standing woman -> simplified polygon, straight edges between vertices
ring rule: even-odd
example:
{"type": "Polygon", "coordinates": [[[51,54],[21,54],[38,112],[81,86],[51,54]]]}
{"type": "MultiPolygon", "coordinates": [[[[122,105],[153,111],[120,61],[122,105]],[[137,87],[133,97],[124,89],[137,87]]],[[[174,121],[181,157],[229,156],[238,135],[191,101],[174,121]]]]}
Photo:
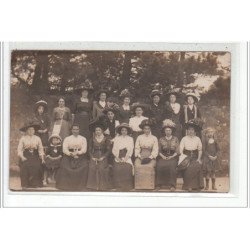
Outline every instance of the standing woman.
{"type": "Polygon", "coordinates": [[[105,136],[104,132],[106,129],[104,124],[99,121],[97,121],[90,124],[90,129],[94,134],[92,139],[90,139],[89,146],[89,157],[90,155],[89,169],[87,185],[87,188],[95,190],[107,190],[111,188],[111,184],[110,171],[108,162],[108,158],[111,152],[111,145],[109,137],[105,136]]]}
{"type": "Polygon", "coordinates": [[[183,137],[180,143],[180,151],[181,157],[179,158],[184,158],[183,155],[188,157],[189,161],[189,164],[186,169],[183,170],[183,181],[184,181],[182,189],[190,191],[195,190],[199,191],[204,188],[203,175],[201,162],[202,152],[202,145],[201,140],[197,135],[196,137],[196,133],[200,133],[202,128],[202,124],[200,119],[192,119],[186,123],[187,135],[183,137]]]}
{"type": "Polygon", "coordinates": [[[154,181],[156,161],[156,157],[158,156],[158,141],[156,137],[151,134],[151,124],[149,120],[145,120],[141,122],[140,127],[142,129],[143,133],[142,135],[139,135],[136,141],[135,146],[135,158],[136,156],[135,163],[135,188],[138,189],[154,189],[154,181]],[[152,174],[151,178],[145,174],[144,170],[149,170],[152,174]]]}
{"type": "MultiPolygon", "coordinates": [[[[187,132],[185,128],[185,124],[187,124],[189,120],[200,118],[201,118],[201,114],[199,109],[197,105],[197,104],[199,100],[195,93],[187,93],[186,96],[186,103],[188,103],[183,106],[183,122],[184,120],[183,129],[183,136],[186,135],[187,132]]],[[[201,138],[201,135],[199,131],[197,135],[198,136],[201,138]]]]}
{"type": "Polygon", "coordinates": [[[176,126],[176,124],[171,120],[167,119],[163,121],[163,124],[162,129],[164,133],[164,136],[160,138],[159,143],[159,158],[157,162],[156,174],[157,180],[157,185],[160,189],[163,186],[169,187],[171,191],[175,191],[176,187],[177,172],[176,170],[178,162],[179,146],[179,141],[177,137],[172,135],[175,130],[176,126]]]}
{"type": "Polygon", "coordinates": [[[122,104],[120,107],[119,115],[119,119],[120,123],[126,123],[128,124],[132,114],[131,113],[131,105],[130,107],[131,98],[130,94],[127,92],[123,94],[121,92],[122,104]]]}
{"type": "Polygon", "coordinates": [[[116,135],[116,127],[120,125],[120,124],[116,117],[117,117],[117,112],[119,111],[113,108],[105,108],[103,112],[105,116],[104,123],[107,128],[104,132],[105,135],[110,136],[110,139],[113,139],[116,135]]]}
{"type": "Polygon", "coordinates": [[[93,120],[96,121],[101,117],[103,116],[103,111],[107,106],[107,99],[108,91],[103,89],[99,91],[98,90],[97,97],[98,100],[93,103],[93,120]]]}
{"type": "Polygon", "coordinates": [[[161,127],[163,116],[163,110],[162,106],[160,102],[161,98],[161,92],[158,90],[153,90],[150,95],[151,101],[152,99],[151,110],[151,118],[153,118],[155,123],[152,126],[152,134],[158,138],[158,140],[161,136],[161,127]]]}
{"type": "Polygon", "coordinates": [[[114,138],[114,142],[112,152],[114,156],[113,174],[113,178],[114,188],[123,191],[128,191],[132,189],[133,189],[133,164],[131,159],[133,152],[134,148],[134,144],[133,139],[129,134],[131,134],[132,130],[127,123],[123,123],[117,127],[116,131],[118,135],[114,138]]]}
{"type": "Polygon", "coordinates": [[[168,101],[166,102],[166,106],[164,112],[164,119],[169,119],[173,121],[176,125],[174,134],[179,140],[180,141],[182,137],[182,129],[181,120],[182,116],[181,115],[182,113],[181,106],[177,101],[177,99],[178,93],[174,91],[171,91],[167,93],[168,101]]]}
{"type": "Polygon", "coordinates": [[[58,101],[58,107],[54,108],[52,118],[53,116],[53,129],[52,134],[58,134],[62,139],[62,141],[68,136],[70,135],[70,129],[72,121],[72,115],[70,109],[67,107],[65,107],[65,99],[62,97],[60,97],[58,101]]]}
{"type": "Polygon", "coordinates": [[[79,125],[74,124],[72,127],[72,135],[65,138],[63,145],[63,156],[56,178],[56,187],[59,189],[69,191],[79,191],[83,190],[86,186],[87,179],[88,173],[88,161],[86,157],[87,146],[87,142],[85,137],[79,135],[79,125]]]}
{"type": "Polygon", "coordinates": [[[133,117],[129,119],[129,125],[132,129],[132,136],[134,140],[135,143],[137,138],[137,137],[143,133],[141,128],[140,125],[143,120],[147,120],[148,118],[144,116],[143,115],[144,111],[146,107],[144,104],[136,103],[135,102],[132,106],[132,110],[134,114],[134,116],[133,117]]]}
{"type": "Polygon", "coordinates": [[[92,103],[89,97],[89,94],[93,91],[93,87],[91,82],[87,80],[82,84],[76,87],[76,91],[80,96],[81,97],[77,99],[74,104],[74,111],[73,109],[74,117],[74,123],[78,124],[79,126],[80,131],[80,135],[84,136],[87,140],[88,141],[90,137],[89,124],[89,123],[92,118],[92,103]]]}
{"type": "Polygon", "coordinates": [[[35,133],[40,127],[39,123],[36,121],[32,121],[34,122],[29,122],[23,126],[20,130],[26,134],[21,137],[19,142],[17,152],[18,150],[18,156],[20,160],[19,163],[20,171],[21,185],[23,189],[30,188],[42,187],[42,181],[43,173],[41,164],[45,164],[44,157],[44,152],[42,143],[40,137],[36,136],[35,133]]]}
{"type": "Polygon", "coordinates": [[[47,101],[41,100],[35,103],[35,116],[37,120],[39,123],[40,127],[37,132],[37,134],[41,139],[45,152],[48,146],[48,138],[49,140],[48,132],[50,127],[50,123],[49,118],[47,113],[48,109],[47,101]]]}

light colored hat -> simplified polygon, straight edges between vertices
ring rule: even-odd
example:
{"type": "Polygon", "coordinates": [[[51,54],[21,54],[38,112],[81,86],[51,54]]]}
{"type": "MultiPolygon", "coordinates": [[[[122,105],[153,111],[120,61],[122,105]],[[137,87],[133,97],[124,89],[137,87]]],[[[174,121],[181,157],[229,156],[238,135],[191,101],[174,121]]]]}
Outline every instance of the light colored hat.
{"type": "Polygon", "coordinates": [[[56,138],[60,140],[61,142],[62,140],[62,138],[57,134],[52,134],[49,138],[49,142],[54,138],[56,138]]]}
{"type": "Polygon", "coordinates": [[[194,93],[192,92],[190,92],[186,94],[186,100],[189,96],[194,97],[192,98],[196,101],[194,102],[198,102],[200,98],[194,93]]]}
{"type": "Polygon", "coordinates": [[[44,100],[39,100],[39,101],[35,103],[35,110],[36,112],[39,106],[43,106],[45,111],[47,111],[48,107],[48,103],[44,100]]]}
{"type": "Polygon", "coordinates": [[[212,132],[213,132],[213,133],[217,131],[213,128],[211,127],[209,127],[205,129],[205,133],[212,132]]]}
{"type": "Polygon", "coordinates": [[[132,128],[128,125],[130,124],[124,123],[120,124],[120,125],[116,127],[116,131],[118,134],[122,134],[121,133],[122,128],[126,128],[128,130],[128,134],[131,134],[132,132],[132,128]]]}
{"type": "Polygon", "coordinates": [[[152,98],[157,95],[158,96],[160,97],[162,94],[163,93],[159,90],[155,89],[156,90],[152,90],[150,96],[150,98],[152,98]]]}
{"type": "Polygon", "coordinates": [[[170,129],[175,129],[176,128],[176,124],[170,119],[166,119],[163,121],[162,128],[163,129],[167,127],[172,128],[170,129]]]}

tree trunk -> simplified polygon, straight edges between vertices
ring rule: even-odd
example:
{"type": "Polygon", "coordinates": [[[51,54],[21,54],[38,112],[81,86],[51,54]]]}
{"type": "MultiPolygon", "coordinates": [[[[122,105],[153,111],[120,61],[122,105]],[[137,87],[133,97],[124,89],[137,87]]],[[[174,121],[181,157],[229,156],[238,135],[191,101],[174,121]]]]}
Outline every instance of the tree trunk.
{"type": "Polygon", "coordinates": [[[125,89],[128,84],[130,80],[132,65],[131,61],[132,57],[133,56],[131,52],[125,52],[125,55],[123,67],[123,71],[121,76],[120,85],[120,89],[125,89]]]}

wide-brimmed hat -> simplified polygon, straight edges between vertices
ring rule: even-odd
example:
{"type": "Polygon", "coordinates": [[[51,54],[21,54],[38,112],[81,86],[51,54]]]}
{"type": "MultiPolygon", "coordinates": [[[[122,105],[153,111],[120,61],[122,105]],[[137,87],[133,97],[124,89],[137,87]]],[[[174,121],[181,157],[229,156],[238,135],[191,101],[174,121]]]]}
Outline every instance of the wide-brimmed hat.
{"type": "Polygon", "coordinates": [[[20,128],[20,131],[25,132],[26,132],[28,128],[33,127],[35,130],[36,132],[39,128],[40,130],[40,125],[38,121],[34,120],[33,121],[29,121],[24,124],[23,127],[20,128]]]}
{"type": "Polygon", "coordinates": [[[175,95],[177,99],[178,96],[179,98],[180,93],[176,90],[174,89],[170,90],[166,93],[166,95],[167,98],[168,100],[171,95],[175,95]]]}
{"type": "Polygon", "coordinates": [[[152,99],[153,97],[157,95],[157,96],[161,97],[162,93],[160,90],[152,90],[150,94],[150,98],[152,99]]]}
{"type": "Polygon", "coordinates": [[[99,97],[101,93],[106,93],[107,97],[109,94],[109,90],[105,88],[101,88],[103,89],[99,89],[96,93],[96,95],[95,93],[96,98],[100,98],[99,97]]]}
{"type": "Polygon", "coordinates": [[[185,128],[188,129],[189,127],[193,127],[194,129],[200,131],[198,130],[202,130],[203,122],[200,118],[197,118],[189,120],[186,124],[185,122],[185,128]]]}
{"type": "Polygon", "coordinates": [[[162,124],[162,130],[164,131],[165,128],[171,128],[173,132],[176,128],[176,124],[170,119],[165,119],[162,124]]]}
{"type": "Polygon", "coordinates": [[[116,131],[118,134],[122,134],[121,133],[122,128],[126,128],[128,132],[128,134],[131,134],[132,132],[132,128],[128,125],[130,124],[124,123],[120,124],[120,125],[116,127],[116,131]]]}
{"type": "Polygon", "coordinates": [[[43,106],[44,108],[45,113],[48,109],[48,103],[44,100],[40,100],[36,102],[34,108],[36,112],[39,106],[43,106]]]}
{"type": "Polygon", "coordinates": [[[91,81],[87,79],[88,80],[86,80],[82,83],[76,86],[74,90],[75,90],[76,93],[79,93],[83,91],[84,90],[86,90],[90,92],[93,91],[93,85],[91,81]]]}
{"type": "Polygon", "coordinates": [[[139,107],[142,108],[143,111],[145,111],[149,109],[149,105],[143,103],[135,102],[137,103],[133,103],[131,106],[131,109],[134,113],[136,109],[137,108],[139,107]]]}
{"type": "Polygon", "coordinates": [[[57,134],[53,134],[49,137],[48,141],[51,142],[52,139],[55,138],[60,139],[58,140],[62,141],[62,138],[57,134]]]}
{"type": "Polygon", "coordinates": [[[101,128],[104,132],[107,128],[107,124],[106,126],[105,122],[102,122],[99,120],[95,121],[92,121],[89,125],[89,127],[90,131],[94,132],[96,128],[101,128]]]}
{"type": "Polygon", "coordinates": [[[149,126],[151,129],[152,125],[153,125],[151,120],[147,119],[143,120],[139,126],[142,130],[145,126],[149,126]]]}
{"type": "Polygon", "coordinates": [[[193,97],[194,101],[197,103],[199,101],[199,97],[194,93],[190,92],[191,93],[187,93],[185,97],[186,101],[189,96],[193,97]]]}

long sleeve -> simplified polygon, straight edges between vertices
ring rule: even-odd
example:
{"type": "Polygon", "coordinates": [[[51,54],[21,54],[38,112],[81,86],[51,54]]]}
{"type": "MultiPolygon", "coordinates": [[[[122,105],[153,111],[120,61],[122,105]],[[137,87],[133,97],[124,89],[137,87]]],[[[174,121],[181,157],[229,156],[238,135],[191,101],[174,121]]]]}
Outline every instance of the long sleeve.
{"type": "Polygon", "coordinates": [[[119,137],[116,137],[114,140],[114,142],[112,150],[112,154],[117,158],[119,157],[119,150],[118,145],[119,141],[119,137]]]}
{"type": "Polygon", "coordinates": [[[110,140],[106,138],[106,142],[105,140],[106,146],[106,152],[104,153],[104,157],[107,158],[111,152],[111,141],[110,140]]]}
{"type": "Polygon", "coordinates": [[[179,150],[180,150],[180,154],[183,154],[183,152],[185,145],[185,137],[183,138],[182,139],[180,143],[179,150]]]}
{"type": "Polygon", "coordinates": [[[63,152],[64,154],[69,156],[70,154],[69,147],[69,143],[68,139],[70,139],[66,137],[64,140],[63,145],[63,152]]]}
{"type": "Polygon", "coordinates": [[[93,156],[92,151],[93,153],[93,139],[91,139],[90,141],[89,139],[88,146],[88,153],[90,158],[94,157],[93,156]]]}
{"type": "Polygon", "coordinates": [[[86,153],[87,151],[87,141],[85,137],[82,138],[81,150],[77,152],[79,153],[77,154],[80,154],[81,155],[86,153]]]}
{"type": "Polygon", "coordinates": [[[180,152],[180,146],[178,138],[176,136],[175,140],[176,140],[175,144],[176,143],[175,153],[179,154],[180,152]]]}
{"type": "Polygon", "coordinates": [[[131,159],[133,153],[134,147],[133,137],[132,139],[130,136],[129,141],[127,148],[127,157],[128,155],[131,159]]]}
{"type": "Polygon", "coordinates": [[[37,137],[38,148],[38,152],[40,157],[45,155],[44,150],[41,139],[39,138],[41,137],[37,137]]]}
{"type": "Polygon", "coordinates": [[[202,143],[200,138],[198,136],[197,138],[197,142],[198,146],[197,147],[198,151],[202,151],[202,143]]]}
{"type": "Polygon", "coordinates": [[[137,156],[139,155],[141,151],[140,144],[140,136],[138,136],[135,144],[135,157],[139,157],[137,156]]]}
{"type": "Polygon", "coordinates": [[[151,154],[153,158],[156,158],[158,155],[159,150],[158,141],[156,137],[155,136],[153,146],[151,154]]]}
{"type": "Polygon", "coordinates": [[[18,155],[21,159],[23,156],[24,146],[23,141],[23,137],[19,140],[18,148],[17,149],[18,155]]]}
{"type": "Polygon", "coordinates": [[[92,113],[93,119],[94,121],[97,117],[97,114],[96,103],[94,103],[93,106],[93,112],[92,113]]]}
{"type": "Polygon", "coordinates": [[[162,148],[161,137],[158,142],[159,155],[161,152],[162,154],[162,148]]]}

